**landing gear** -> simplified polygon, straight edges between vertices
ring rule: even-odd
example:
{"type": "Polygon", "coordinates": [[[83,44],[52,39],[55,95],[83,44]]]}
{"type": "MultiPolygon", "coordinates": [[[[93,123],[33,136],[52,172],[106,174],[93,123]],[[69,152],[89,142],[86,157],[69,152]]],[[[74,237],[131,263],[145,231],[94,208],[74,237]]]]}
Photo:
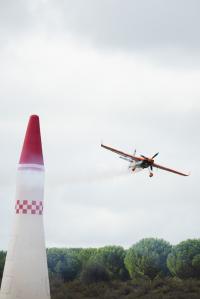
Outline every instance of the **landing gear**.
{"type": "Polygon", "coordinates": [[[152,164],[150,164],[148,169],[149,171],[149,176],[150,178],[153,177],[153,168],[152,164]]]}

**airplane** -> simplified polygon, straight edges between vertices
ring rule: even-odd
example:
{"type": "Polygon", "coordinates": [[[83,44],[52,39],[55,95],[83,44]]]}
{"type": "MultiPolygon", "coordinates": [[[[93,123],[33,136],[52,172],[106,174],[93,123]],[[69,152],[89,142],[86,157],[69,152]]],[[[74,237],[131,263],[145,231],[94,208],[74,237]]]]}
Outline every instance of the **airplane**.
{"type": "Polygon", "coordinates": [[[129,162],[130,162],[130,164],[129,168],[134,172],[137,170],[142,170],[148,168],[149,172],[149,177],[153,177],[153,167],[160,169],[177,174],[183,176],[189,176],[189,174],[183,173],[173,169],[159,165],[154,162],[154,159],[159,153],[154,154],[151,158],[147,157],[143,155],[140,155],[140,157],[136,157],[136,150],[133,155],[125,153],[124,152],[108,146],[101,144],[101,147],[116,153],[121,156],[120,157],[120,158],[129,162]]]}

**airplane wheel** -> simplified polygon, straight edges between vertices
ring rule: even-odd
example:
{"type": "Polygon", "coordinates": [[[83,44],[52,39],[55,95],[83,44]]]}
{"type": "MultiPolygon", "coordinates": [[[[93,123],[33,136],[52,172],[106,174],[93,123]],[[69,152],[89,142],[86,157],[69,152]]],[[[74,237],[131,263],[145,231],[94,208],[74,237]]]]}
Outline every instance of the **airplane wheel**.
{"type": "Polygon", "coordinates": [[[151,173],[150,172],[149,177],[153,177],[153,173],[151,173]]]}

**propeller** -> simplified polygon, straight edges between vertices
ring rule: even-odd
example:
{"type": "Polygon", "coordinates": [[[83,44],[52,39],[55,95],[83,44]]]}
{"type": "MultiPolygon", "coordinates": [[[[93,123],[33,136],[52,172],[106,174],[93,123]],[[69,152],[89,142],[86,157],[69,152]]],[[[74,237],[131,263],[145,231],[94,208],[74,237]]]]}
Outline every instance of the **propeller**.
{"type": "Polygon", "coordinates": [[[155,158],[159,153],[158,151],[155,155],[153,155],[151,159],[155,158]]]}
{"type": "MultiPolygon", "coordinates": [[[[141,154],[140,156],[146,160],[147,160],[148,164],[149,162],[150,176],[153,176],[152,170],[153,172],[153,165],[154,161],[153,159],[160,153],[158,152],[155,154],[150,158],[147,157],[141,154]]],[[[130,164],[128,168],[132,168],[132,164],[133,160],[129,158],[121,156],[120,157],[120,158],[129,162],[130,162],[130,164]]],[[[135,150],[133,156],[135,156],[136,152],[135,150]]]]}
{"type": "Polygon", "coordinates": [[[153,155],[151,159],[152,159],[152,164],[150,166],[150,170],[153,171],[153,166],[154,160],[153,160],[159,153],[158,151],[157,153],[153,155]]]}
{"type": "Polygon", "coordinates": [[[158,152],[155,154],[150,158],[147,157],[143,155],[139,155],[145,159],[150,160],[152,160],[160,153],[158,152]]]}
{"type": "Polygon", "coordinates": [[[158,152],[155,154],[150,158],[147,157],[143,155],[140,155],[140,156],[149,162],[150,173],[150,177],[154,176],[153,175],[152,171],[153,173],[153,166],[154,160],[153,159],[160,153],[158,152]]]}

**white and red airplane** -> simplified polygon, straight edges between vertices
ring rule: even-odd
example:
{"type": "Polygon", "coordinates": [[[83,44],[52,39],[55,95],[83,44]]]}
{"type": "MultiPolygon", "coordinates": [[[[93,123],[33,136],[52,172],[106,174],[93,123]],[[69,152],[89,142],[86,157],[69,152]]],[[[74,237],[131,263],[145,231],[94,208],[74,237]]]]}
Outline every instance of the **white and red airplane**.
{"type": "Polygon", "coordinates": [[[121,151],[105,145],[101,144],[101,147],[116,153],[121,156],[119,157],[131,163],[129,167],[133,172],[137,170],[141,170],[147,168],[149,169],[149,177],[152,177],[153,175],[153,167],[164,170],[170,172],[180,175],[185,176],[189,176],[189,174],[183,173],[173,169],[159,165],[155,163],[154,164],[154,159],[159,153],[154,154],[151,158],[149,158],[143,155],[140,155],[140,157],[137,157],[135,156],[136,152],[136,150],[133,155],[125,153],[121,151]]]}

